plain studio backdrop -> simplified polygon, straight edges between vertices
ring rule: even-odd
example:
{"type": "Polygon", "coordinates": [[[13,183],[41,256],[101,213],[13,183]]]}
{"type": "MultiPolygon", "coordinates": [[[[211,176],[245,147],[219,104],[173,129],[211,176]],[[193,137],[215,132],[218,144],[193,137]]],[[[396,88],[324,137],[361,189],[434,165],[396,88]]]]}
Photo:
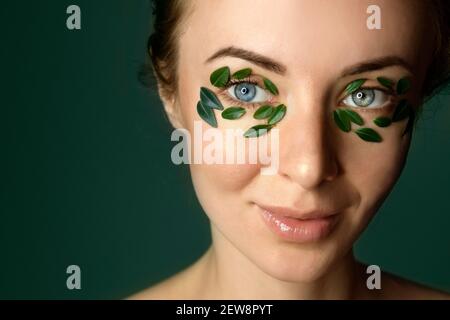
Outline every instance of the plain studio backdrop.
{"type": "MultiPolygon", "coordinates": [[[[195,197],[187,166],[175,166],[170,160],[170,150],[175,143],[170,141],[170,128],[157,95],[139,85],[136,75],[140,64],[144,61],[146,39],[150,31],[150,9],[148,0],[49,1],[5,2],[0,12],[2,48],[1,52],[1,120],[0,267],[0,298],[59,298],[70,299],[123,298],[183,268],[198,258],[207,247],[210,240],[208,222],[195,197]],[[81,7],[82,30],[71,31],[66,28],[67,6],[76,4],[81,7]],[[81,290],[68,290],[66,286],[66,268],[77,264],[81,269],[81,290]]],[[[450,95],[442,95],[432,99],[427,105],[415,133],[407,164],[394,189],[356,246],[357,257],[364,262],[379,265],[382,269],[450,292],[450,95]]]]}

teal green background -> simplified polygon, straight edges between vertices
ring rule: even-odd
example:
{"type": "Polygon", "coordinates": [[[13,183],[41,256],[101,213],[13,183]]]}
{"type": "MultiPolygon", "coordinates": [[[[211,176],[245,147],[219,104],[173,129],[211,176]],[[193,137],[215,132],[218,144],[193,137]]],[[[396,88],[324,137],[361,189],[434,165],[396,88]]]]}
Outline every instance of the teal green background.
{"type": "MultiPolygon", "coordinates": [[[[157,95],[142,87],[136,79],[137,70],[144,60],[146,39],[150,31],[150,8],[147,0],[5,1],[0,9],[1,33],[1,136],[0,253],[0,299],[110,299],[123,298],[181,269],[197,259],[208,246],[210,239],[208,222],[195,197],[187,167],[173,165],[170,159],[170,128],[157,95]],[[80,5],[82,12],[82,30],[72,32],[66,28],[66,7],[72,4],[80,5]],[[70,291],[66,287],[66,267],[72,264],[80,265],[82,272],[82,289],[70,291]]],[[[450,292],[450,97],[442,95],[429,102],[416,131],[408,162],[398,183],[356,247],[357,256],[365,262],[380,265],[382,269],[450,292]]]]}

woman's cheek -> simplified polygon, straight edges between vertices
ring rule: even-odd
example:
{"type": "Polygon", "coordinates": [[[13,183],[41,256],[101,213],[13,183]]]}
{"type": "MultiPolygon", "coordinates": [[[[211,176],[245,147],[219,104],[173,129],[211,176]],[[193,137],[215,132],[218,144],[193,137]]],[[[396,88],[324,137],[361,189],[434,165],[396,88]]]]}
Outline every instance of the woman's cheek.
{"type": "Polygon", "coordinates": [[[199,185],[209,189],[211,193],[217,193],[238,192],[244,189],[256,176],[260,174],[261,167],[257,164],[235,164],[204,164],[198,165],[194,164],[190,166],[191,173],[193,177],[199,185]]]}
{"type": "Polygon", "coordinates": [[[343,164],[346,177],[354,186],[360,196],[361,202],[358,210],[361,214],[352,217],[353,221],[369,220],[376,210],[387,196],[395,184],[402,171],[409,147],[410,143],[410,139],[408,135],[402,137],[402,133],[405,127],[405,123],[399,123],[379,131],[383,139],[382,143],[368,143],[360,140],[354,135],[348,140],[341,146],[341,160],[343,164]]]}

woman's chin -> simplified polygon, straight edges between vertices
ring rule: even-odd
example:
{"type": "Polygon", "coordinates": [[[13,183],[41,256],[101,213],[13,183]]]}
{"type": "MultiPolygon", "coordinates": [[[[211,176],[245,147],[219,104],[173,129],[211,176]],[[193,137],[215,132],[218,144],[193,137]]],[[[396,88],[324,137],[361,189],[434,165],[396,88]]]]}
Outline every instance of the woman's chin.
{"type": "Polygon", "coordinates": [[[261,256],[253,261],[262,271],[271,277],[282,281],[300,283],[308,283],[317,281],[329,272],[336,259],[336,252],[329,252],[325,249],[316,248],[318,249],[305,250],[299,249],[294,253],[287,251],[280,251],[273,253],[261,255],[261,256]]]}

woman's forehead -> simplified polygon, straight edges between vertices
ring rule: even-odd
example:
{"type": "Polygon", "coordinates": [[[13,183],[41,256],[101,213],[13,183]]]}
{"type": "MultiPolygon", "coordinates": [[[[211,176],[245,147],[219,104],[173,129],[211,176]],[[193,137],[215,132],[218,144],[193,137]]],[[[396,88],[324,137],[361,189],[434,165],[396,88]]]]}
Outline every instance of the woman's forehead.
{"type": "Polygon", "coordinates": [[[283,63],[293,72],[300,72],[307,68],[328,68],[338,62],[343,65],[350,65],[359,61],[378,58],[384,56],[400,56],[413,65],[420,60],[420,47],[425,47],[422,41],[429,30],[420,26],[425,26],[425,17],[423,5],[418,2],[409,0],[333,0],[279,0],[275,1],[261,0],[240,1],[235,0],[195,1],[182,41],[181,50],[195,50],[195,57],[191,56],[188,61],[204,61],[218,50],[228,46],[243,48],[272,58],[283,63]],[[374,5],[379,8],[380,29],[369,29],[368,21],[374,15],[368,8],[374,5]]]}

